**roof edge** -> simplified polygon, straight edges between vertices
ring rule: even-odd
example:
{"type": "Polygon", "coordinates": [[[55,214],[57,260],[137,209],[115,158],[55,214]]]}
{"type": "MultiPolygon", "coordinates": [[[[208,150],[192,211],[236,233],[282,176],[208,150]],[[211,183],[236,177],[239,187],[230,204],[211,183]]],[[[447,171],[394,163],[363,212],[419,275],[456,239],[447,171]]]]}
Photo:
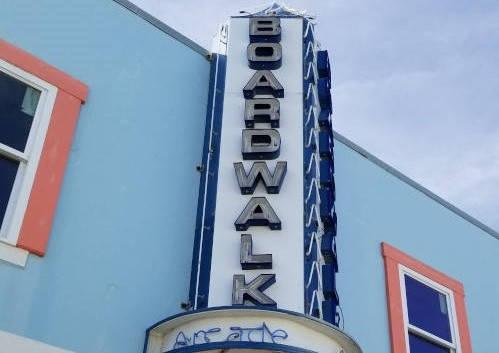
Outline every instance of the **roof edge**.
{"type": "Polygon", "coordinates": [[[499,240],[499,232],[486,225],[467,213],[448,202],[420,184],[416,182],[370,153],[366,150],[334,130],[333,135],[336,140],[358,153],[362,156],[383,169],[390,174],[424,194],[452,212],[471,223],[493,237],[499,240]]]}
{"type": "Polygon", "coordinates": [[[128,0],[111,0],[122,6],[144,20],[148,22],[155,27],[188,47],[192,49],[196,52],[200,54],[209,60],[210,56],[210,52],[206,49],[192,40],[187,37],[166,24],[157,18],[142,9],[128,0]]]}
{"type": "Polygon", "coordinates": [[[240,15],[230,16],[235,18],[242,17],[256,17],[275,16],[284,18],[289,17],[311,18],[314,16],[307,15],[306,11],[294,9],[286,5],[284,2],[278,3],[275,1],[270,5],[265,5],[253,7],[253,9],[239,11],[240,14],[246,14],[244,15],[240,15]]]}

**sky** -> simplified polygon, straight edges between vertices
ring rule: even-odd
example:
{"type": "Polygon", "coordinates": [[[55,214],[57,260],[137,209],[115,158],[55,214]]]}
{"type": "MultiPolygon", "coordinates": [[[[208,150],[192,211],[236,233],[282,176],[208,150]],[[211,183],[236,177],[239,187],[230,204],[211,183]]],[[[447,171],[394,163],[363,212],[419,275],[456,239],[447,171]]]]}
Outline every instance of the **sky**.
{"type": "MultiPolygon", "coordinates": [[[[414,180],[494,229],[499,231],[499,78],[499,0],[467,0],[288,0],[285,5],[317,16],[317,33],[322,48],[328,50],[333,65],[333,83],[334,129],[414,180]]],[[[257,9],[272,2],[241,0],[133,0],[134,3],[209,50],[218,25],[242,10],[257,9]]]]}

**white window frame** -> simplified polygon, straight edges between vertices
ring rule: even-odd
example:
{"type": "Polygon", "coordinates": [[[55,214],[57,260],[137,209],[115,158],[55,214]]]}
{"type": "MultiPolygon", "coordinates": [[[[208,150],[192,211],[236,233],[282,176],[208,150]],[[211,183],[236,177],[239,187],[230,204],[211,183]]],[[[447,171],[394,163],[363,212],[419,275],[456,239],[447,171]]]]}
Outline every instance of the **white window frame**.
{"type": "Polygon", "coordinates": [[[443,286],[427,277],[400,264],[398,264],[399,276],[402,300],[405,338],[406,341],[407,353],[410,353],[409,338],[409,332],[429,341],[449,349],[451,353],[462,353],[461,348],[458,331],[456,310],[453,291],[447,287],[443,286]],[[408,314],[405,280],[404,275],[407,275],[429,287],[445,295],[448,310],[452,343],[446,341],[409,323],[408,314]]]}
{"type": "MultiPolygon", "coordinates": [[[[23,260],[20,260],[19,253],[10,253],[10,256],[1,256],[9,253],[9,247],[15,247],[17,243],[30,195],[41,154],[50,122],[57,94],[58,89],[49,83],[5,61],[0,59],[0,71],[40,91],[41,93],[25,148],[23,153],[1,143],[0,144],[0,154],[20,162],[15,180],[7,206],[3,222],[0,226],[0,259],[15,263],[24,267],[23,260]],[[13,257],[17,261],[9,261],[13,257]]],[[[13,251],[20,251],[18,249],[12,250],[13,251]]]]}

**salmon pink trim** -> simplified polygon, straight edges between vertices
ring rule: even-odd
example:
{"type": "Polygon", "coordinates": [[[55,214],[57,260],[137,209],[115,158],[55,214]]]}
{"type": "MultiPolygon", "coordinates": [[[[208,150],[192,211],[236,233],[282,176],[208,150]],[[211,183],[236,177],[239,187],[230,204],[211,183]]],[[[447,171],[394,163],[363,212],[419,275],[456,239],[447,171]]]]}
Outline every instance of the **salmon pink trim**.
{"type": "Polygon", "coordinates": [[[80,109],[81,101],[63,91],[58,91],[51,119],[30,196],[17,244],[20,247],[43,257],[47,245],[65,168],[71,145],[73,135],[80,109]]]}
{"type": "Polygon", "coordinates": [[[472,353],[471,341],[467,319],[464,297],[464,286],[458,281],[413,258],[397,249],[386,243],[381,244],[384,261],[386,281],[387,299],[392,353],[408,353],[405,337],[405,327],[404,322],[399,271],[399,265],[402,265],[436,282],[452,291],[454,295],[454,301],[457,318],[458,332],[460,340],[461,349],[461,353],[472,353]]]}
{"type": "Polygon", "coordinates": [[[21,69],[53,85],[58,89],[48,128],[23,221],[18,239],[17,246],[40,256],[45,254],[62,182],[65,168],[70,151],[72,139],[80,111],[81,104],[85,102],[88,92],[88,86],[30,54],[0,39],[0,58],[21,69]]]}
{"type": "Polygon", "coordinates": [[[67,74],[48,64],[36,57],[12,45],[1,39],[0,40],[0,59],[4,60],[21,69],[55,86],[80,100],[81,102],[85,102],[88,94],[88,87],[83,83],[67,74]]]}

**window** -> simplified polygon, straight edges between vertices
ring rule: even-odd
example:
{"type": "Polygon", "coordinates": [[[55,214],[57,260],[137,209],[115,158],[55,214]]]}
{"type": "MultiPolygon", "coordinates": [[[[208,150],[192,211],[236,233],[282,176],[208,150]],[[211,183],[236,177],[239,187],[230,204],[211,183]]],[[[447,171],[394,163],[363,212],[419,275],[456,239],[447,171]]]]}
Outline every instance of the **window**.
{"type": "Polygon", "coordinates": [[[453,306],[453,297],[452,292],[427,278],[409,270],[403,266],[399,266],[401,279],[402,299],[404,311],[404,321],[408,334],[409,348],[411,353],[455,353],[458,346],[454,329],[456,325],[454,320],[455,316],[453,306]]]}
{"type": "Polygon", "coordinates": [[[56,88],[51,85],[4,61],[0,61],[0,240],[16,246],[23,217],[27,204],[48,126],[53,105],[55,101],[56,88]]]}
{"type": "Polygon", "coordinates": [[[464,301],[464,289],[461,283],[443,274],[407,255],[383,242],[382,249],[385,262],[385,268],[392,353],[471,353],[471,345],[464,301]]]}
{"type": "Polygon", "coordinates": [[[89,90],[86,85],[30,54],[0,39],[0,259],[22,266],[25,264],[28,252],[41,256],[45,253],[64,171],[81,105],[85,100],[89,90]]]}

